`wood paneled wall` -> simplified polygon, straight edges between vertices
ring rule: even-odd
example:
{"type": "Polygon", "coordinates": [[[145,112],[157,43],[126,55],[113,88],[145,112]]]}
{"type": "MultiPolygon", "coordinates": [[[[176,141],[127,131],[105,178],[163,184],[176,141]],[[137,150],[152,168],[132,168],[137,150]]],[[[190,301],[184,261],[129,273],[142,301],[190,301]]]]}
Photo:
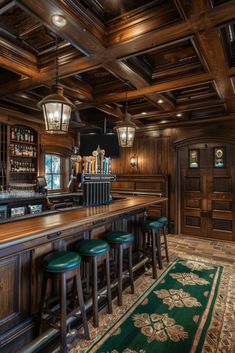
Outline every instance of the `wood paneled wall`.
{"type": "Polygon", "coordinates": [[[118,174],[146,174],[150,175],[155,174],[170,174],[172,165],[173,155],[172,144],[171,137],[167,136],[155,137],[157,136],[137,136],[135,140],[133,148],[122,148],[120,158],[112,160],[112,169],[113,173],[118,174]],[[130,163],[130,159],[135,153],[138,158],[138,167],[136,168],[131,167],[130,163]]]}

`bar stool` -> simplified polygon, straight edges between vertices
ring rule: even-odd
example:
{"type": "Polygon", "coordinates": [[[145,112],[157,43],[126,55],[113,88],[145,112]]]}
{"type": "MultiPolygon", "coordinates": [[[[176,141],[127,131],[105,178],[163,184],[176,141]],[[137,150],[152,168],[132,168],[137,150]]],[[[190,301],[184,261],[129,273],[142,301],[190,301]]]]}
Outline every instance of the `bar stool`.
{"type": "Polygon", "coordinates": [[[43,277],[41,300],[39,314],[39,326],[38,330],[40,334],[40,329],[42,320],[46,320],[48,324],[57,329],[60,330],[60,338],[61,342],[60,345],[62,353],[67,353],[67,347],[66,338],[67,330],[67,319],[72,316],[77,316],[76,313],[78,309],[77,307],[67,314],[67,285],[66,281],[69,279],[73,279],[75,283],[77,292],[85,336],[86,339],[90,339],[83,296],[81,278],[80,270],[81,258],[76,252],[57,251],[48,254],[42,259],[43,277]],[[53,280],[59,280],[60,284],[60,311],[58,312],[53,311],[48,308],[46,300],[47,285],[49,277],[53,280]],[[50,322],[42,317],[44,313],[47,314],[55,320],[56,318],[60,320],[60,326],[55,323],[50,322]],[[46,307],[44,310],[44,305],[46,302],[46,307]]]}
{"type": "Polygon", "coordinates": [[[134,237],[133,234],[127,232],[117,231],[112,231],[106,234],[106,239],[110,246],[116,252],[118,269],[118,305],[121,306],[122,304],[122,298],[123,278],[122,280],[123,272],[123,250],[128,249],[128,257],[129,273],[131,293],[134,294],[134,282],[133,278],[132,259],[132,246],[134,241],[134,237]]]}
{"type": "Polygon", "coordinates": [[[109,251],[110,247],[108,243],[102,240],[92,239],[94,240],[84,240],[77,244],[76,249],[83,259],[85,263],[92,263],[92,291],[93,313],[93,323],[94,327],[99,327],[98,318],[98,261],[101,257],[105,257],[106,272],[107,284],[108,311],[111,315],[112,311],[111,286],[110,281],[110,272],[109,255],[109,251]]]}
{"type": "Polygon", "coordinates": [[[163,232],[164,242],[162,243],[161,244],[162,249],[165,249],[165,251],[167,262],[169,262],[168,246],[167,242],[168,228],[168,218],[164,216],[159,216],[153,217],[155,216],[153,216],[147,217],[147,220],[154,221],[156,221],[162,224],[163,224],[163,232]]]}
{"type": "MultiPolygon", "coordinates": [[[[158,222],[148,221],[143,221],[142,224],[141,223],[144,234],[148,233],[147,234],[151,236],[151,241],[148,243],[151,245],[152,265],[152,270],[153,278],[156,279],[157,277],[157,272],[156,268],[157,264],[157,259],[158,257],[159,267],[161,270],[162,266],[161,246],[160,233],[160,232],[163,228],[163,224],[158,222]]],[[[145,249],[144,252],[146,252],[145,249]]]]}

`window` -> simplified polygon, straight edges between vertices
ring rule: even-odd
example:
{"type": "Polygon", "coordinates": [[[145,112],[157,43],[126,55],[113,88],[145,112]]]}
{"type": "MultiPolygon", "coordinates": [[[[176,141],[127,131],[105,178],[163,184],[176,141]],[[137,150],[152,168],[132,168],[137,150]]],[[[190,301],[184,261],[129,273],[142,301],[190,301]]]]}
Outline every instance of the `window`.
{"type": "Polygon", "coordinates": [[[47,182],[48,190],[58,190],[62,189],[62,164],[61,157],[57,155],[51,154],[46,154],[45,157],[45,175],[47,182]]]}

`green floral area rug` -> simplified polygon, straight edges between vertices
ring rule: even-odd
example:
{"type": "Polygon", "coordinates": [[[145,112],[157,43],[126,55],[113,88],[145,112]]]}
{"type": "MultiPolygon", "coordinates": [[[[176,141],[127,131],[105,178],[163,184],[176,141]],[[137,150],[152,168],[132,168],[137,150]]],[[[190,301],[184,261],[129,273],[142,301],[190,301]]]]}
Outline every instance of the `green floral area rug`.
{"type": "Polygon", "coordinates": [[[97,331],[91,330],[92,341],[88,342],[80,339],[70,353],[84,352],[95,353],[201,353],[230,352],[229,332],[231,321],[232,304],[228,298],[230,273],[225,267],[198,260],[188,259],[177,259],[164,271],[156,282],[148,278],[139,286],[136,294],[128,299],[121,308],[115,306],[113,315],[104,314],[100,327],[97,331]]]}

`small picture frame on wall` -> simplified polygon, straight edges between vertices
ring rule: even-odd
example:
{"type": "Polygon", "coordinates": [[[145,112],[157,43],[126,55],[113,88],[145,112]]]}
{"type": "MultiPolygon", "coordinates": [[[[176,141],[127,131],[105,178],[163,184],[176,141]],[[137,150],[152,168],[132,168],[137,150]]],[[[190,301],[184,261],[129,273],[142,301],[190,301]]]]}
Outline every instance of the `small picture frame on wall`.
{"type": "Polygon", "coordinates": [[[189,152],[189,168],[196,169],[194,168],[199,168],[200,166],[200,150],[198,149],[190,149],[189,152]]]}
{"type": "Polygon", "coordinates": [[[225,162],[226,158],[225,153],[225,147],[215,147],[214,150],[214,167],[217,168],[224,168],[225,166],[225,162]]]}

